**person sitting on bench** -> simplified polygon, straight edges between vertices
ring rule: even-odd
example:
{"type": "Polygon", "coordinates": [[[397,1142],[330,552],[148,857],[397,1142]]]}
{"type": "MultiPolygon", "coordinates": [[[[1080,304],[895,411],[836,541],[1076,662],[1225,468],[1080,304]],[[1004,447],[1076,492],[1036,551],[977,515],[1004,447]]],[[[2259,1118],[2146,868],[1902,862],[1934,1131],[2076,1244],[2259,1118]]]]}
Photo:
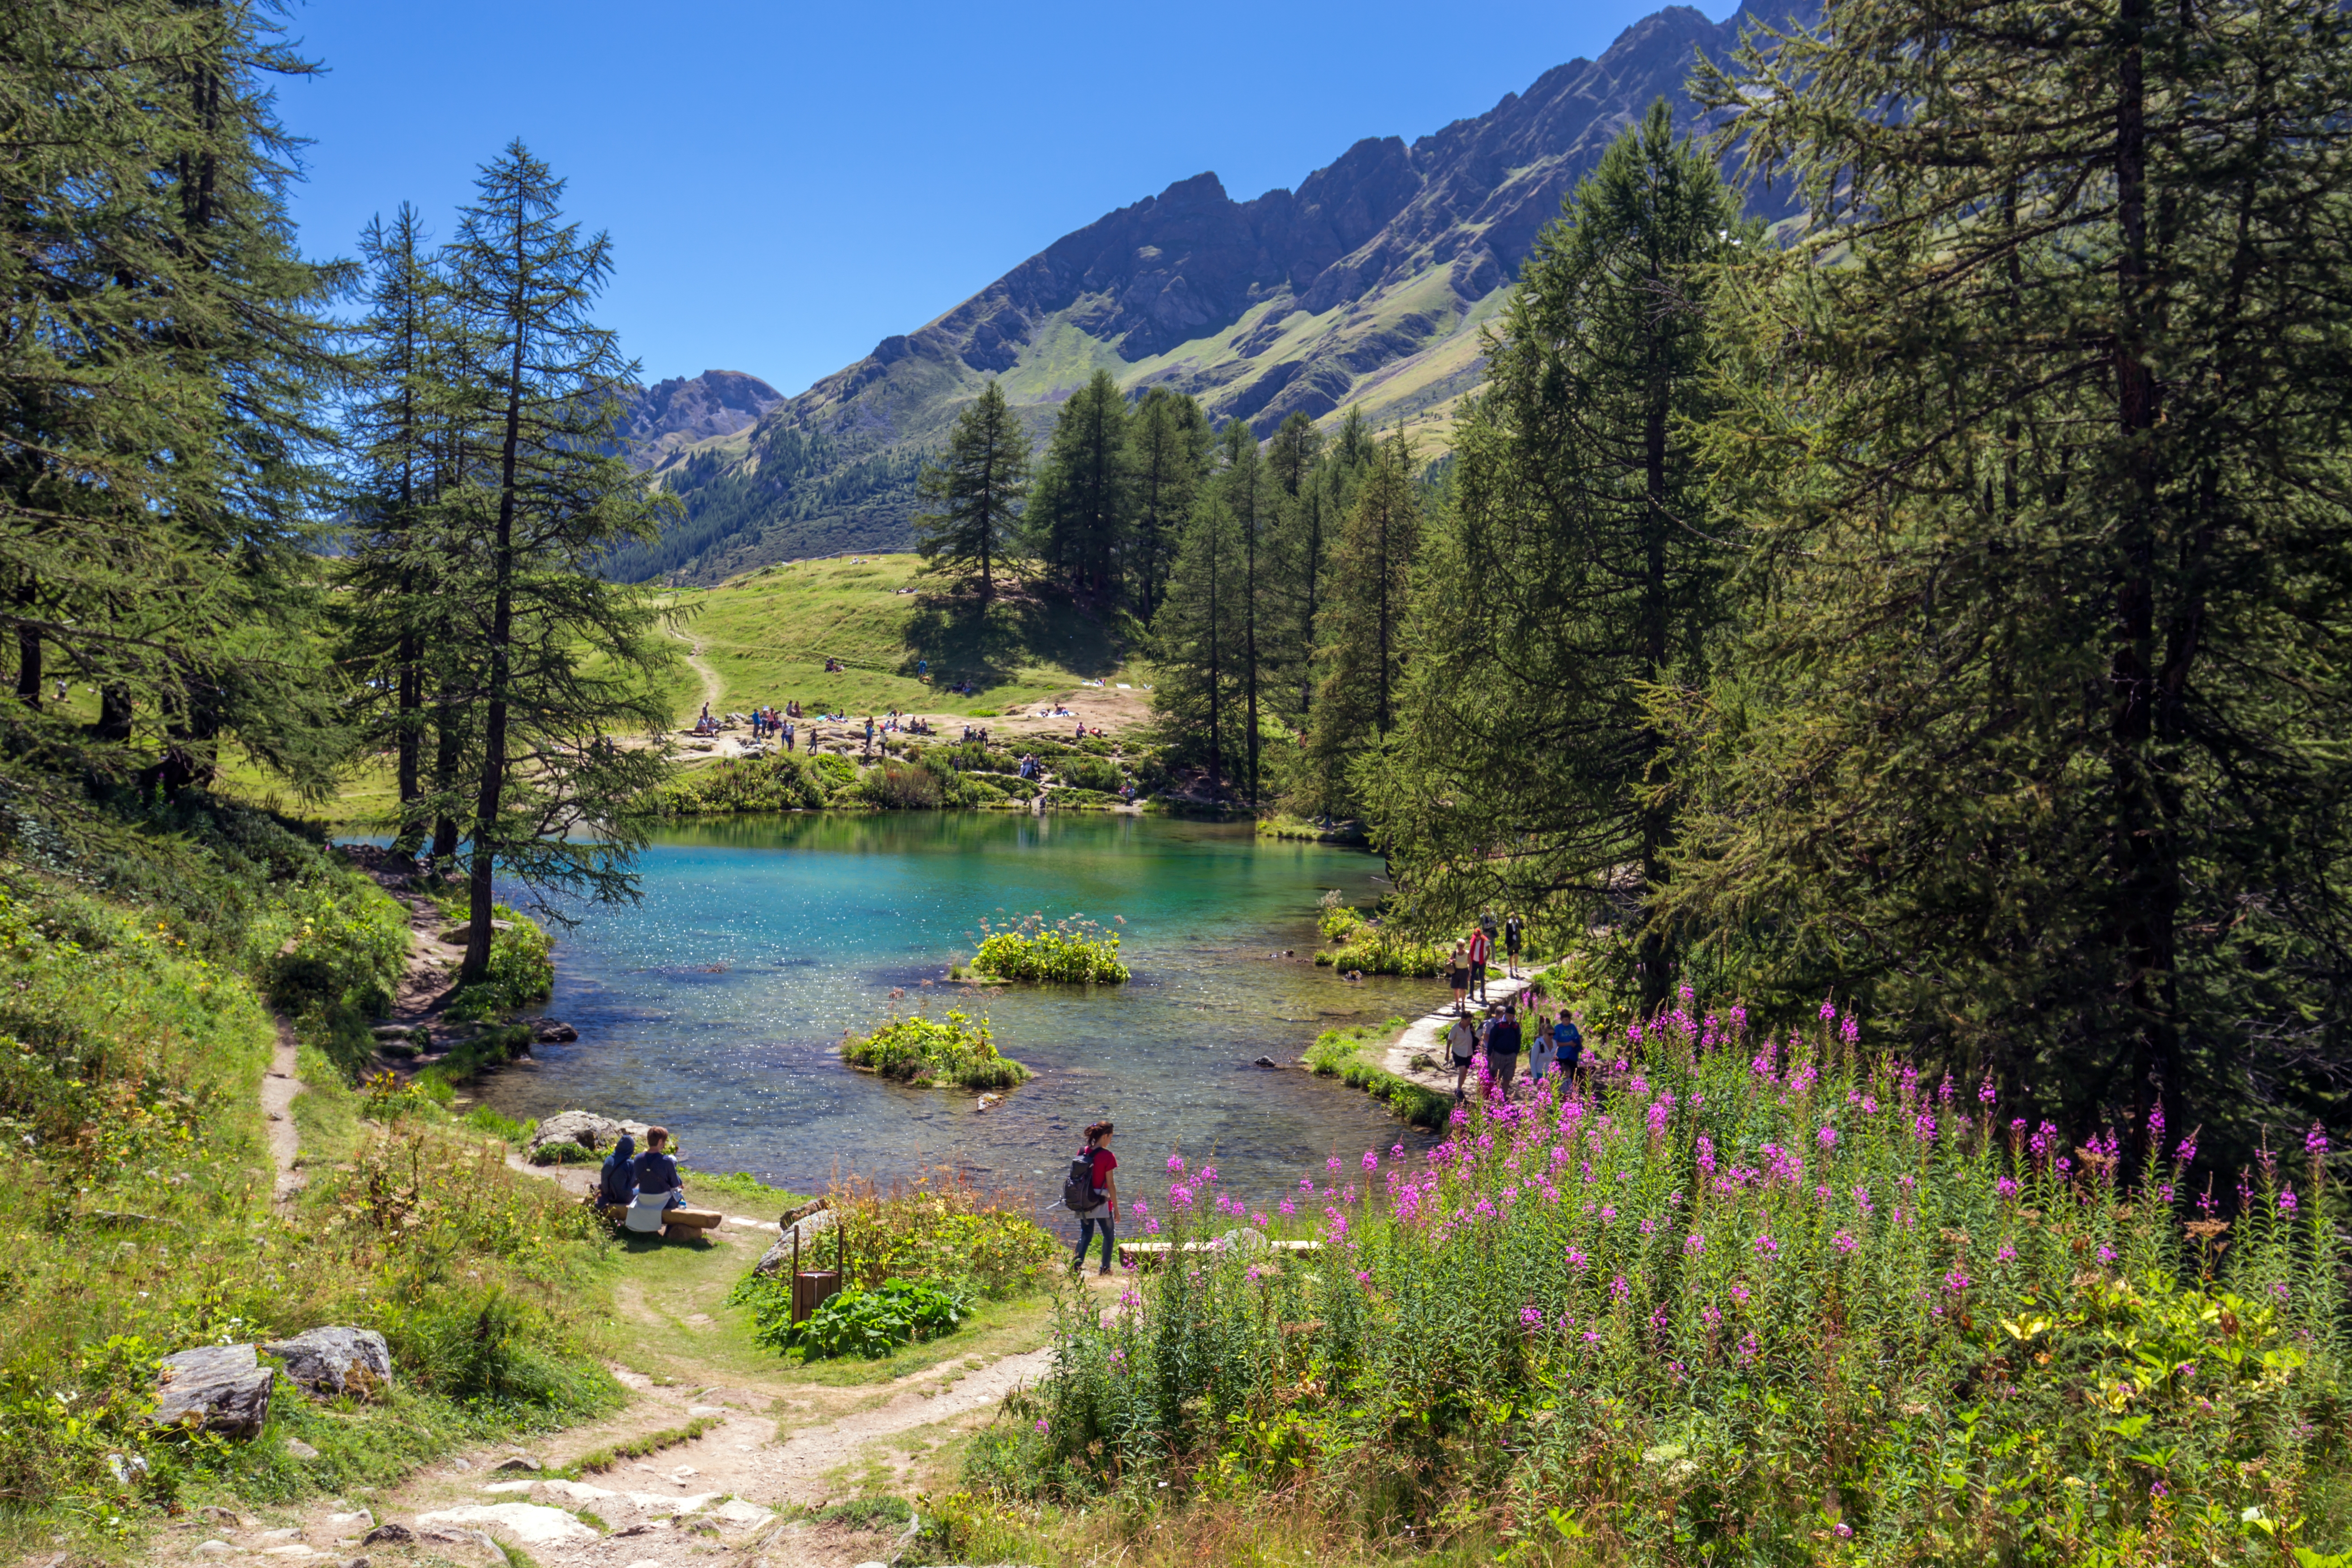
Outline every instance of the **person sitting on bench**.
{"type": "Polygon", "coordinates": [[[625,1208],[634,1203],[636,1194],[635,1169],[635,1142],[629,1134],[623,1133],[601,1168],[597,1201],[601,1205],[611,1208],[625,1208]]]}
{"type": "Polygon", "coordinates": [[[635,1165],[635,1173],[640,1201],[667,1193],[662,1207],[666,1211],[684,1206],[687,1202],[676,1160],[665,1151],[669,1135],[665,1128],[656,1126],[646,1129],[646,1152],[637,1156],[635,1165]]]}

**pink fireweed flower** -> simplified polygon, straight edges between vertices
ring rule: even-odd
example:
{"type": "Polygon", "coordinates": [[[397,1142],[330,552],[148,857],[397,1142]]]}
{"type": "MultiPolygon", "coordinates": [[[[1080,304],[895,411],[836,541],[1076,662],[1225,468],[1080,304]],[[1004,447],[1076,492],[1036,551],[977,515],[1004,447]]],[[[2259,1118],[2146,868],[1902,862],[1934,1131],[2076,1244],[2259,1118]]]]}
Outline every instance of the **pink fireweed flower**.
{"type": "Polygon", "coordinates": [[[1639,1223],[1639,1233],[1644,1236],[1648,1236],[1654,1234],[1656,1228],[1654,1220],[1645,1218],[1639,1223]]]}
{"type": "Polygon", "coordinates": [[[1818,1202],[1825,1204],[1830,1200],[1832,1194],[1831,1188],[1825,1184],[1817,1184],[1813,1189],[1813,1194],[1818,1202]]]}
{"type": "Polygon", "coordinates": [[[1998,1195],[2003,1199],[2013,1198],[2019,1191],[2019,1185],[2015,1180],[2006,1175],[1997,1178],[1996,1188],[1998,1195]]]}
{"type": "Polygon", "coordinates": [[[1327,1236],[1334,1242],[1344,1238],[1348,1233],[1348,1222],[1343,1215],[1335,1207],[1327,1207],[1327,1236]]]}
{"type": "Polygon", "coordinates": [[[1710,1176],[1714,1174],[1717,1167],[1714,1145],[1710,1138],[1703,1134],[1696,1139],[1696,1162],[1700,1169],[1710,1176]]]}
{"type": "Polygon", "coordinates": [[[1628,1025],[1625,1034],[1628,1040],[1634,1043],[1639,1043],[1643,1037],[1642,1025],[1637,1021],[1628,1025]]]}
{"type": "Polygon", "coordinates": [[[1738,1348],[1738,1358],[1744,1363],[1753,1362],[1760,1352],[1760,1345],[1755,1331],[1751,1331],[1744,1336],[1738,1348]]]}
{"type": "Polygon", "coordinates": [[[1955,1268],[1945,1275],[1943,1282],[1946,1292],[1956,1296],[1963,1294],[1969,1289],[1972,1282],[1969,1276],[1955,1268]]]}
{"type": "Polygon", "coordinates": [[[1193,1205],[1195,1194],[1193,1190],[1180,1184],[1170,1185],[1169,1197],[1171,1206],[1180,1209],[1186,1209],[1193,1205]]]}
{"type": "Polygon", "coordinates": [[[1695,1232],[1687,1235],[1683,1248],[1686,1256],[1696,1256],[1703,1252],[1706,1244],[1703,1235],[1695,1232]]]}
{"type": "Polygon", "coordinates": [[[1524,1329],[1532,1330],[1540,1328],[1545,1321],[1543,1312],[1532,1304],[1521,1308],[1519,1314],[1519,1321],[1524,1329]]]}
{"type": "Polygon", "coordinates": [[[1921,1142],[1933,1142],[1937,1132],[1937,1121],[1933,1115],[1923,1111],[1915,1118],[1915,1136],[1921,1142]]]}
{"type": "Polygon", "coordinates": [[[1735,1283],[1729,1287],[1729,1292],[1738,1306],[1745,1307],[1751,1298],[1751,1292],[1743,1285],[1735,1283]]]}
{"type": "Polygon", "coordinates": [[[1874,1115],[1877,1113],[1879,1106],[1874,1095],[1864,1095],[1861,1102],[1861,1109],[1865,1115],[1874,1115]]]}
{"type": "Polygon", "coordinates": [[[1357,1270],[1354,1276],[1356,1281],[1360,1287],[1369,1288],[1372,1282],[1372,1277],[1369,1271],[1363,1270],[1357,1270]]]}
{"type": "Polygon", "coordinates": [[[1757,1237],[1751,1244],[1751,1251],[1759,1256],[1765,1257],[1776,1257],[1779,1249],[1774,1238],[1768,1233],[1757,1237]]]}
{"type": "Polygon", "coordinates": [[[1701,1308],[1701,1319],[1711,1328],[1719,1326],[1722,1319],[1721,1310],[1711,1304],[1701,1308]]]}
{"type": "Polygon", "coordinates": [[[1214,1183],[1217,1179],[1217,1173],[1214,1165],[1204,1165],[1200,1172],[1200,1180],[1203,1183],[1214,1183]]]}
{"type": "Polygon", "coordinates": [[[1160,1229],[1160,1226],[1156,1216],[1147,1216],[1145,1222],[1147,1234],[1157,1235],[1160,1229]]]}
{"type": "Polygon", "coordinates": [[[2001,1263],[2013,1262],[2018,1256],[2015,1247],[2005,1242],[1996,1253],[1996,1261],[2001,1263]]]}
{"type": "Polygon", "coordinates": [[[1167,1170],[1172,1173],[1182,1173],[1186,1168],[1185,1163],[1181,1155],[1171,1155],[1167,1162],[1167,1170]]]}
{"type": "Polygon", "coordinates": [[[1391,1158],[1402,1158],[1405,1152],[1404,1147],[1401,1142],[1392,1146],[1390,1152],[1391,1158]]]}
{"type": "Polygon", "coordinates": [[[1611,1286],[1611,1292],[1613,1299],[1621,1302],[1628,1299],[1630,1292],[1629,1283],[1622,1274],[1613,1278],[1611,1286]]]}
{"type": "MultiPolygon", "coordinates": [[[[1988,1073],[1979,1090],[1978,1097],[1981,1104],[1989,1107],[1995,1103],[1997,1097],[1992,1079],[1988,1073]]],[[[2160,1130],[2161,1124],[2161,1112],[2159,1107],[2154,1113],[2154,1126],[2160,1130]]]]}
{"type": "Polygon", "coordinates": [[[2291,1216],[2297,1212],[2298,1201],[2291,1187],[2282,1190],[2276,1198],[2276,1205],[2279,1211],[2291,1216]]]}
{"type": "Polygon", "coordinates": [[[1342,1162],[1338,1156],[1334,1155],[1327,1159],[1327,1171],[1337,1172],[1342,1168],[1342,1162]]]}
{"type": "Polygon", "coordinates": [[[1859,1033],[1858,1020],[1852,1016],[1848,1016],[1840,1024],[1840,1033],[1844,1041],[1851,1044],[1858,1040],[1859,1033]]]}
{"type": "Polygon", "coordinates": [[[1834,1020],[1838,1015],[1832,1000],[1825,999],[1820,1007],[1818,1016],[1821,1020],[1825,1022],[1834,1020]]]}
{"type": "Polygon", "coordinates": [[[1147,1205],[1141,1201],[1136,1201],[1129,1205],[1132,1217],[1142,1218],[1148,1212],[1147,1205]]]}
{"type": "Polygon", "coordinates": [[[1045,1417],[1038,1417],[1034,1424],[1034,1429],[1041,1435],[1050,1433],[1050,1423],[1045,1417]]]}
{"type": "Polygon", "coordinates": [[[1244,1272],[1245,1281],[1255,1285],[1263,1276],[1264,1271],[1259,1265],[1252,1264],[1246,1268],[1244,1272]]]}
{"type": "Polygon", "coordinates": [[[1377,1171],[1379,1163],[1379,1157],[1375,1152],[1368,1150],[1362,1156],[1361,1164],[1362,1169],[1367,1172],[1377,1171]]]}
{"type": "Polygon", "coordinates": [[[1871,1196],[1866,1189],[1861,1186],[1855,1186],[1851,1192],[1860,1213],[1867,1215],[1874,1212],[1871,1196]]]}
{"type": "Polygon", "coordinates": [[[1296,1215],[1296,1205],[1293,1201],[1286,1198],[1278,1203],[1278,1212],[1286,1216],[1296,1215]]]}
{"type": "Polygon", "coordinates": [[[1860,1245],[1854,1237],[1843,1230],[1840,1230],[1832,1237],[1832,1245],[1840,1254],[1850,1254],[1860,1245]]]}
{"type": "Polygon", "coordinates": [[[1254,1213],[1250,1215],[1252,1226],[1263,1229],[1269,1223],[1266,1215],[1261,1213],[1254,1213]]]}
{"type": "Polygon", "coordinates": [[[1302,1194],[1311,1194],[1315,1191],[1314,1180],[1310,1177],[1301,1177],[1299,1183],[1299,1189],[1302,1194]]]}
{"type": "Polygon", "coordinates": [[[1816,1134],[1816,1142],[1824,1150],[1833,1149],[1837,1140],[1837,1135],[1833,1126],[1823,1125],[1816,1134]]]}
{"type": "Polygon", "coordinates": [[[1575,1246],[1570,1246],[1565,1252],[1566,1261],[1573,1271],[1581,1272],[1589,1264],[1589,1257],[1575,1246]]]}
{"type": "Polygon", "coordinates": [[[2329,1141],[2321,1124],[2315,1121],[2306,1135],[2305,1142],[2306,1153],[2315,1158],[2325,1155],[2329,1146],[2329,1141]]]}
{"type": "Polygon", "coordinates": [[[2097,1255],[2102,1264],[2111,1264],[2116,1260],[2116,1255],[2110,1247],[2103,1245],[2097,1250],[2097,1255]]]}

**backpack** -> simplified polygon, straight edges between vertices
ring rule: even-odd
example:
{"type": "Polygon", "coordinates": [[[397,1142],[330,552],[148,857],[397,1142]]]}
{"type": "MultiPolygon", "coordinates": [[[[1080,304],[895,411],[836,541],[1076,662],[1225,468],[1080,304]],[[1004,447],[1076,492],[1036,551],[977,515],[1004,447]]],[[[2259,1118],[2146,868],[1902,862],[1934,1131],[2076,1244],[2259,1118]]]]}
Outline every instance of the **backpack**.
{"type": "Polygon", "coordinates": [[[1065,1207],[1076,1214],[1084,1214],[1095,1208],[1100,1200],[1094,1184],[1094,1151],[1089,1148],[1082,1151],[1071,1160],[1065,1180],[1062,1201],[1065,1207]]]}

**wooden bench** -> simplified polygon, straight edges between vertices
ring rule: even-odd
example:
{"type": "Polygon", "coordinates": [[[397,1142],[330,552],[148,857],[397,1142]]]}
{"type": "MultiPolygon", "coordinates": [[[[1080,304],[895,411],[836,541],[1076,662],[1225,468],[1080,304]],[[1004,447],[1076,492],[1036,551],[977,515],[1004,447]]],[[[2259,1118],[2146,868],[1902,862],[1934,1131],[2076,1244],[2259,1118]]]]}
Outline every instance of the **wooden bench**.
{"type": "MultiPolygon", "coordinates": [[[[1212,1253],[1227,1250],[1223,1243],[1215,1241],[1193,1241],[1181,1244],[1162,1241],[1142,1241],[1120,1244],[1116,1247],[1123,1262],[1131,1258],[1139,1269],[1157,1267],[1173,1253],[1212,1253]]],[[[1294,1255],[1318,1252],[1324,1244],[1311,1239],[1268,1240],[1263,1249],[1269,1253],[1294,1255]]],[[[1247,1247],[1248,1252],[1259,1251],[1257,1247],[1247,1247]]]]}

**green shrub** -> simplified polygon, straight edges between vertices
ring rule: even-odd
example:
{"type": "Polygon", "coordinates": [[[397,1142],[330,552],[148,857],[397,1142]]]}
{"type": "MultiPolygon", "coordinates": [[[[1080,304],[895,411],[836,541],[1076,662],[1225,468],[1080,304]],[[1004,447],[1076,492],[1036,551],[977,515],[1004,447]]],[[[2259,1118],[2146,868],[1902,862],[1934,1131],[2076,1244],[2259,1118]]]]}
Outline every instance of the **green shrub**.
{"type": "Polygon", "coordinates": [[[809,760],[809,764],[829,793],[841,791],[857,783],[858,772],[856,765],[846,757],[830,752],[823,752],[809,760]]]}
{"type": "Polygon", "coordinates": [[[885,1194],[866,1181],[852,1180],[831,1192],[832,1211],[847,1241],[853,1280],[871,1284],[893,1278],[918,1279],[973,1300],[1003,1300],[1030,1293],[1043,1287],[1065,1255],[1062,1244],[1032,1219],[1022,1196],[985,1194],[962,1173],[945,1171],[885,1194]]]}
{"type": "Polygon", "coordinates": [[[1107,758],[1081,755],[1076,755],[1059,763],[1055,769],[1058,784],[1115,796],[1125,783],[1125,776],[1120,767],[1107,758]]]}
{"type": "Polygon", "coordinates": [[[888,759],[868,771],[859,791],[867,803],[887,809],[911,810],[938,809],[943,802],[940,778],[925,766],[888,759]]]}
{"type": "Polygon", "coordinates": [[[1318,931],[1334,946],[1316,952],[1315,963],[1345,971],[1412,977],[1429,977],[1444,974],[1450,950],[1446,945],[1413,941],[1344,904],[1327,900],[1318,916],[1318,931]]]}
{"type": "Polygon", "coordinates": [[[919,1086],[952,1084],[980,1089],[1010,1088],[1032,1076],[1022,1063],[998,1056],[985,1017],[976,1023],[961,1011],[950,1010],[945,1021],[933,1021],[919,1014],[892,1019],[866,1037],[845,1037],[841,1050],[843,1059],[854,1067],[919,1086]]]}
{"type": "Polygon", "coordinates": [[[500,903],[493,907],[494,919],[509,922],[506,930],[494,930],[489,962],[485,979],[461,988],[447,1005],[446,1016],[454,1021],[475,1021],[542,1002],[551,994],[553,979],[552,942],[538,924],[500,903]]]}
{"type": "Polygon", "coordinates": [[[645,810],[662,816],[772,812],[823,808],[835,786],[812,761],[796,753],[779,753],[761,758],[720,760],[709,765],[683,770],[645,801],[645,810]]]}
{"type": "Polygon", "coordinates": [[[1442,1128],[1454,1104],[1450,1096],[1390,1072],[1362,1057],[1363,1046],[1404,1026],[1402,1019],[1392,1019],[1384,1030],[1363,1027],[1323,1031],[1306,1053],[1307,1067],[1318,1077],[1338,1077],[1349,1087],[1367,1091],[1407,1122],[1428,1129],[1442,1128]]]}
{"type": "Polygon", "coordinates": [[[1129,970],[1117,959],[1119,939],[1081,916],[1073,916],[1048,925],[1041,915],[1031,915],[1007,929],[992,930],[984,919],[980,924],[991,933],[983,939],[970,966],[974,973],[1002,979],[1061,984],[1117,984],[1129,979],[1129,970]]]}
{"type": "Polygon", "coordinates": [[[1189,1491],[1229,1507],[1287,1497],[1372,1538],[1559,1536],[1576,1562],[1906,1563],[2325,1562],[2351,1546],[2352,1475],[2344,1439],[2348,1320],[2324,1149],[2247,1174],[2234,1212],[2210,1213],[2191,1178],[2196,1142],[2151,1115],[2137,1127],[2074,1134],[2007,1119],[1990,1085],[1930,1084],[1895,1062],[1867,1059],[1825,1004],[1818,1027],[1792,1038],[1753,1037],[1738,1007],[1706,1016],[1685,1005],[1616,1037],[1601,1068],[1504,1105],[1465,1104],[1433,1150],[1329,1160],[1311,1198],[1239,1203],[1181,1163],[1154,1218],[1178,1244],[1223,1234],[1236,1206],[1272,1227],[1309,1224],[1321,1250],[1304,1257],[1214,1249],[1141,1279],[1128,1312],[1072,1309],[1058,1321],[1052,1373],[974,1452],[972,1480],[1009,1493],[1085,1498],[1112,1484],[1180,1506],[1189,1491]]]}
{"type": "Polygon", "coordinates": [[[955,1331],[971,1311],[968,1302],[933,1286],[895,1279],[870,1289],[845,1289],[824,1301],[797,1325],[790,1321],[790,1280],[755,1276],[748,1278],[730,1299],[752,1308],[755,1340],[803,1362],[852,1355],[872,1360],[887,1355],[901,1344],[935,1340],[955,1331]]]}

